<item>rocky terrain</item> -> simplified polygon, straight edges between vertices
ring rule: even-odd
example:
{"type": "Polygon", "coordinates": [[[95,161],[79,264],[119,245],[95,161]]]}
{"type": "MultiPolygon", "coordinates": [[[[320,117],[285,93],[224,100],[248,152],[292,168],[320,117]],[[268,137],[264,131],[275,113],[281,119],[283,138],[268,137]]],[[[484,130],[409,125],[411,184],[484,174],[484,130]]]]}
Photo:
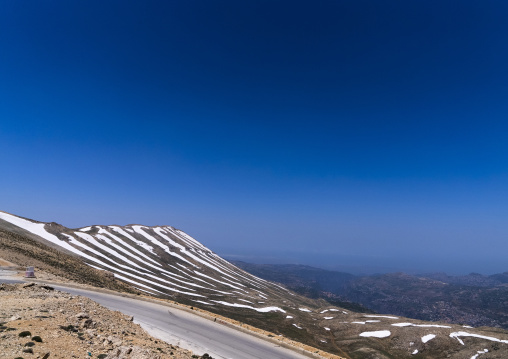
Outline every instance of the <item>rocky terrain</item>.
{"type": "Polygon", "coordinates": [[[127,317],[120,312],[112,311],[86,298],[58,291],[47,285],[30,284],[0,284],[0,358],[37,358],[41,359],[56,358],[97,358],[120,359],[128,358],[143,359],[159,359],[166,358],[185,359],[198,357],[188,351],[157,340],[148,335],[139,325],[132,322],[132,317],[127,317]]]}

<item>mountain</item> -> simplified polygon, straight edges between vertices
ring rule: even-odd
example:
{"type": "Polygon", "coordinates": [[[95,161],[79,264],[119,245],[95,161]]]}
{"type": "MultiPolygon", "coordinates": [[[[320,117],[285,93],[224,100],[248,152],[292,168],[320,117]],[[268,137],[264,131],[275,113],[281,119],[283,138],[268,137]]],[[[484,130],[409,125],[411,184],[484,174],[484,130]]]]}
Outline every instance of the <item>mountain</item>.
{"type": "Polygon", "coordinates": [[[305,265],[283,264],[278,265],[260,264],[253,264],[240,261],[230,261],[232,263],[248,272],[265,279],[290,285],[295,288],[302,287],[302,290],[314,291],[337,292],[343,292],[350,282],[357,277],[349,273],[330,271],[305,265]]]}
{"type": "MultiPolygon", "coordinates": [[[[508,329],[508,286],[504,284],[492,284],[488,287],[485,282],[481,285],[475,284],[457,284],[449,283],[422,276],[414,276],[401,273],[393,273],[359,278],[352,282],[344,296],[349,300],[358,302],[376,311],[395,314],[423,320],[459,323],[475,326],[488,326],[508,329]]],[[[456,282],[463,283],[463,277],[456,282]]]]}
{"type": "Polygon", "coordinates": [[[508,284],[508,272],[497,274],[488,276],[477,273],[471,273],[467,275],[457,276],[451,276],[444,273],[438,273],[422,274],[418,276],[437,280],[445,283],[458,285],[474,287],[493,287],[504,284],[508,284]]]}
{"type": "Polygon", "coordinates": [[[366,276],[355,276],[351,274],[298,265],[284,265],[250,264],[242,262],[234,262],[237,266],[264,279],[276,281],[301,294],[316,298],[324,298],[332,303],[364,312],[366,308],[376,312],[393,314],[423,320],[466,324],[472,326],[487,326],[508,329],[508,273],[486,276],[474,273],[464,276],[450,276],[443,273],[435,273],[415,276],[402,273],[395,273],[366,276]]]}
{"type": "Polygon", "coordinates": [[[232,261],[233,264],[252,274],[264,279],[280,283],[295,292],[308,297],[317,299],[322,298],[332,304],[340,306],[344,308],[358,312],[371,313],[375,312],[357,303],[349,301],[340,295],[346,292],[349,284],[357,278],[356,276],[348,273],[332,271],[322,269],[304,265],[284,264],[253,264],[240,261],[232,261]]]}
{"type": "MultiPolygon", "coordinates": [[[[469,358],[487,353],[489,358],[508,358],[508,332],[494,328],[474,328],[457,325],[427,322],[390,315],[361,313],[330,304],[322,299],[310,299],[297,294],[281,285],[252,275],[223,259],[183,231],[170,226],[116,225],[94,225],[77,229],[70,229],[56,223],[44,223],[0,212],[0,258],[19,264],[29,264],[31,260],[66,277],[68,272],[79,281],[87,281],[99,286],[117,286],[118,290],[141,291],[154,296],[170,299],[238,320],[314,347],[316,353],[332,353],[344,358],[358,359],[419,358],[469,358]]],[[[329,279],[324,285],[340,287],[353,278],[345,276],[340,280],[329,279]]],[[[320,273],[313,273],[316,279],[320,273]]]]}

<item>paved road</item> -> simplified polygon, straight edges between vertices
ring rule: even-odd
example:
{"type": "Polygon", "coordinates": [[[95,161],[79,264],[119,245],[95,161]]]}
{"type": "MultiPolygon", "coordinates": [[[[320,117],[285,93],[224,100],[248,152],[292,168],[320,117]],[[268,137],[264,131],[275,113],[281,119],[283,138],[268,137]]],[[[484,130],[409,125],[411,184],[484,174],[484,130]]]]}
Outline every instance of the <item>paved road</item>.
{"type": "MultiPolygon", "coordinates": [[[[260,339],[190,313],[178,309],[157,304],[119,296],[78,289],[64,287],[53,285],[56,289],[68,292],[72,294],[85,296],[111,309],[120,311],[125,314],[134,316],[134,322],[138,323],[153,336],[170,343],[191,350],[196,354],[201,355],[207,353],[215,358],[236,359],[308,359],[308,357],[290,350],[279,347],[275,344],[260,339]]],[[[0,281],[9,281],[1,279],[0,281]]]]}
{"type": "Polygon", "coordinates": [[[0,278],[0,283],[14,284],[17,283],[24,283],[23,281],[17,280],[8,279],[0,278]]]}

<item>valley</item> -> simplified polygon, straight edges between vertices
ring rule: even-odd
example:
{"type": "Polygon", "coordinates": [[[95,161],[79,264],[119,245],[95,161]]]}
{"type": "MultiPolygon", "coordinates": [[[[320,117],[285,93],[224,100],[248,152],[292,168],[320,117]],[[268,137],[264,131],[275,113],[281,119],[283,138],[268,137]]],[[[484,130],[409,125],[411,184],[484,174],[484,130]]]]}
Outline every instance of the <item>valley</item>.
{"type": "Polygon", "coordinates": [[[461,276],[449,276],[442,273],[415,275],[410,275],[403,273],[395,273],[365,276],[357,276],[347,273],[331,271],[300,265],[263,265],[240,262],[233,262],[237,266],[265,279],[278,282],[299,293],[314,298],[322,298],[345,307],[350,307],[357,311],[387,313],[423,320],[469,325],[474,327],[487,326],[508,329],[508,296],[507,273],[498,274],[487,276],[476,274],[461,276]]]}

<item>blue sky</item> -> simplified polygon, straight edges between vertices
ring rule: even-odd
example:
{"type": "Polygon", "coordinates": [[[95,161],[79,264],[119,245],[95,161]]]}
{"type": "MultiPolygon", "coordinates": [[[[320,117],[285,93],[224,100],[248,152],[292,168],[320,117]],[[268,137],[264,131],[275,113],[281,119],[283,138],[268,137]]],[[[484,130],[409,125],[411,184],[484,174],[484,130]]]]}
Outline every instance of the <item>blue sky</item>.
{"type": "Polygon", "coordinates": [[[0,150],[3,158],[0,179],[1,210],[43,221],[56,221],[72,228],[95,224],[166,224],[181,228],[218,253],[248,261],[294,262],[362,272],[392,270],[494,273],[508,270],[506,255],[508,248],[508,66],[508,4],[504,1],[112,1],[5,1],[0,2],[0,150]]]}

